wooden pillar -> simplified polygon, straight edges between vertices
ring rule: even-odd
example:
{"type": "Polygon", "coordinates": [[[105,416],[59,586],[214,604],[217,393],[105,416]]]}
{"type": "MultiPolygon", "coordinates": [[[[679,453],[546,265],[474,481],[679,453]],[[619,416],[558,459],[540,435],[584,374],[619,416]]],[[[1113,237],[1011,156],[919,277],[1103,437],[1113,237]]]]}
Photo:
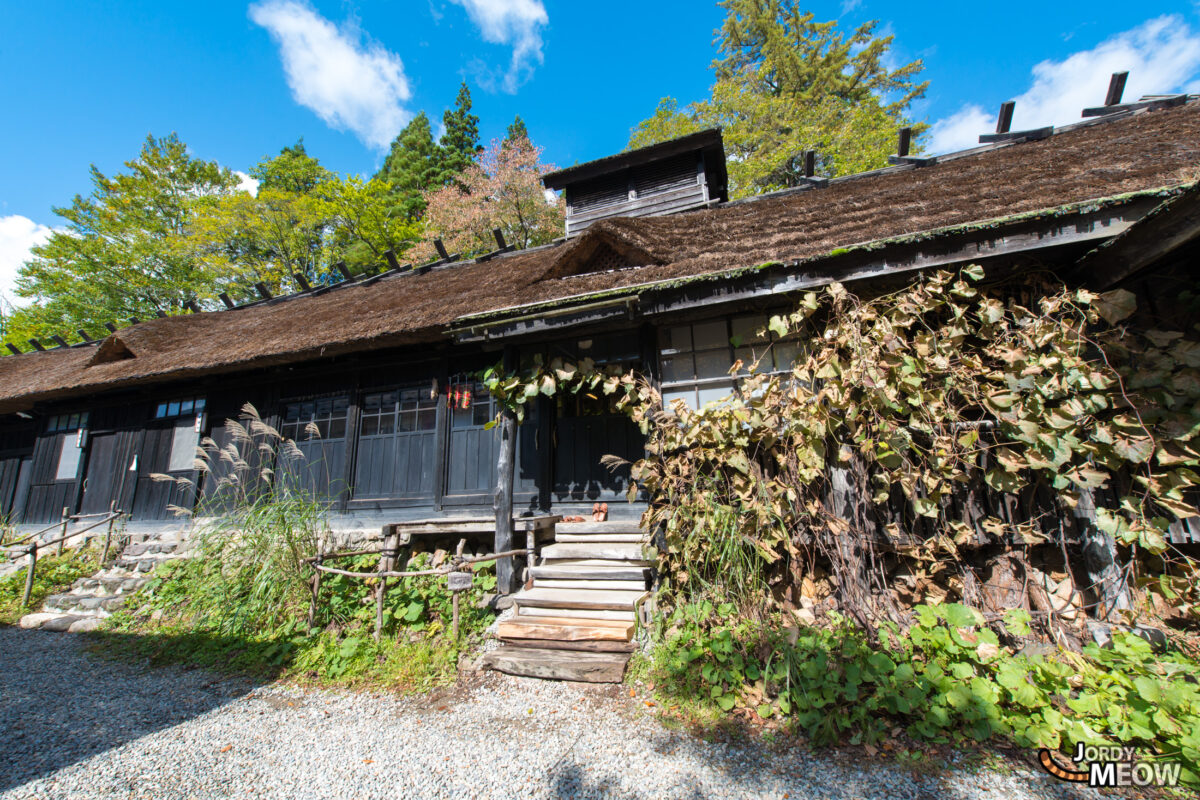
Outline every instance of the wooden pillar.
{"type": "MultiPolygon", "coordinates": [[[[516,414],[506,406],[500,413],[497,481],[494,494],[493,506],[495,517],[495,529],[494,552],[502,552],[513,549],[513,485],[515,469],[517,426],[516,414]]],[[[513,556],[497,559],[497,594],[511,594],[519,589],[520,583],[513,556]]],[[[506,373],[513,373],[517,367],[515,348],[511,345],[505,345],[502,367],[506,373]]]]}
{"type": "Polygon", "coordinates": [[[1096,520],[1095,500],[1092,491],[1081,491],[1079,500],[1073,512],[1079,531],[1079,537],[1089,581],[1099,601],[1094,614],[1100,619],[1108,619],[1114,611],[1131,609],[1132,605],[1129,587],[1119,559],[1116,544],[1111,535],[1099,529],[1096,520]]]}
{"type": "Polygon", "coordinates": [[[62,526],[60,532],[60,537],[56,547],[56,556],[61,556],[63,552],[70,519],[70,512],[69,507],[63,507],[62,512],[62,526]]]}
{"type": "MultiPolygon", "coordinates": [[[[388,526],[388,532],[384,537],[379,565],[379,573],[394,571],[399,549],[399,535],[394,526],[388,526]]],[[[380,640],[383,624],[383,611],[387,586],[387,578],[381,575],[378,580],[376,599],[375,641],[380,640]]]]}

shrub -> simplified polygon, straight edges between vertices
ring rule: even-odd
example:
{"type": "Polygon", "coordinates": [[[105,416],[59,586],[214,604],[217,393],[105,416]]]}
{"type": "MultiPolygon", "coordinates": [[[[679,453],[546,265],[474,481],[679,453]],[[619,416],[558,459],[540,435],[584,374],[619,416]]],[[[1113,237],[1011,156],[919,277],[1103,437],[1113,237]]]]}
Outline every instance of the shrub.
{"type": "Polygon", "coordinates": [[[878,742],[899,726],[915,739],[937,742],[1003,736],[1023,747],[1073,748],[1076,743],[1127,743],[1184,763],[1184,780],[1200,782],[1200,666],[1177,653],[1155,654],[1147,642],[1131,634],[1115,633],[1110,649],[1089,644],[1081,655],[1062,652],[1052,658],[1014,654],[1001,645],[1001,637],[1028,633],[1029,614],[1013,610],[989,628],[978,611],[961,605],[917,606],[915,623],[903,636],[891,624],[880,627],[880,643],[873,646],[861,630],[842,618],[830,629],[787,629],[734,616],[734,607],[701,603],[681,607],[673,616],[663,645],[656,651],[651,673],[663,692],[685,701],[707,703],[727,713],[737,705],[754,708],[762,717],[778,716],[819,745],[878,742]]]}

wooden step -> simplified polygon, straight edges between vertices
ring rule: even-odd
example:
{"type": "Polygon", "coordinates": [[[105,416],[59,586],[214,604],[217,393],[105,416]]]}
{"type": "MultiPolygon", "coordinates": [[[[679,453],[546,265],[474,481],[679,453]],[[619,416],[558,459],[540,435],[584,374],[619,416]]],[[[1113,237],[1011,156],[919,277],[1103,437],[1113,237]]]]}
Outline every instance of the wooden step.
{"type": "Polygon", "coordinates": [[[598,652],[631,653],[637,649],[637,645],[631,641],[613,641],[609,640],[589,641],[556,640],[552,639],[517,639],[501,638],[505,647],[519,647],[541,649],[551,649],[581,652],[598,652]]]}
{"type": "Polygon", "coordinates": [[[645,582],[650,576],[650,569],[639,566],[622,566],[620,562],[602,562],[595,564],[588,564],[562,561],[547,565],[534,566],[531,570],[531,575],[536,581],[544,579],[555,580],[635,580],[645,582]]]}
{"type": "Polygon", "coordinates": [[[599,610],[616,610],[633,609],[646,592],[642,590],[629,591],[574,588],[536,588],[523,590],[513,596],[515,605],[519,608],[532,607],[599,610]]]}
{"type": "Polygon", "coordinates": [[[629,659],[628,654],[616,653],[594,653],[535,648],[517,648],[505,646],[485,654],[481,662],[482,666],[513,675],[550,679],[600,683],[620,683],[629,659]]]}
{"type": "Polygon", "coordinates": [[[556,533],[610,533],[619,534],[642,533],[642,528],[635,522],[609,522],[597,523],[588,521],[581,523],[558,523],[556,527],[556,533]]]}
{"type": "Polygon", "coordinates": [[[555,541],[563,543],[585,543],[600,542],[623,543],[641,543],[646,537],[641,533],[611,533],[607,532],[581,533],[572,533],[556,532],[555,541]]]}
{"type": "Polygon", "coordinates": [[[593,579],[585,580],[573,579],[569,580],[561,579],[546,579],[534,578],[533,588],[560,589],[578,589],[624,591],[635,591],[639,592],[646,591],[645,579],[631,580],[599,580],[593,579]]]}
{"type": "Polygon", "coordinates": [[[519,608],[518,618],[541,617],[563,617],[577,620],[600,621],[619,621],[634,622],[636,618],[634,610],[606,610],[559,608],[546,608],[530,606],[519,608]]]}
{"type": "Polygon", "coordinates": [[[642,564],[647,563],[643,557],[641,544],[621,543],[587,542],[589,543],[557,543],[544,547],[541,552],[542,558],[548,561],[571,559],[598,559],[635,562],[642,564]]]}
{"type": "Polygon", "coordinates": [[[635,626],[632,622],[607,620],[586,620],[558,617],[528,617],[518,616],[502,622],[498,625],[497,635],[503,639],[533,639],[538,640],[549,639],[563,641],[628,641],[632,638],[635,626]]]}

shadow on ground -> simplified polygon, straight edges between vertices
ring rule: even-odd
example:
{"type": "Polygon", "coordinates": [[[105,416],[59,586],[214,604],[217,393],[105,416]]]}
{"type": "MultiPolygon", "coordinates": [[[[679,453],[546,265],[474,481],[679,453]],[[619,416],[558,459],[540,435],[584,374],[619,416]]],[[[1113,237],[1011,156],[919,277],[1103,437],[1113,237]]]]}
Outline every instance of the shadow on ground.
{"type": "MultiPolygon", "coordinates": [[[[268,673],[253,678],[221,676],[205,670],[170,667],[147,667],[145,657],[136,661],[104,658],[77,652],[89,645],[89,637],[0,626],[0,793],[102,752],[123,746],[147,735],[191,719],[244,697],[257,685],[275,676],[268,673]]],[[[123,649],[140,654],[171,644],[163,637],[106,636],[106,649],[118,657],[123,649]]],[[[217,652],[236,652],[239,642],[214,640],[210,643],[217,652]]]]}

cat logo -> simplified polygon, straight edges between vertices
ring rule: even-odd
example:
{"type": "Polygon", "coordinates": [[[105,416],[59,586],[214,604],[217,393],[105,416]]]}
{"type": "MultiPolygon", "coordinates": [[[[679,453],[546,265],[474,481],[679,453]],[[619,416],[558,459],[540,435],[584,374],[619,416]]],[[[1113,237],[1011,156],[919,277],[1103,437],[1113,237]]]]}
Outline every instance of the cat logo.
{"type": "Polygon", "coordinates": [[[1078,744],[1072,758],[1072,762],[1086,768],[1078,769],[1063,767],[1049,750],[1044,748],[1039,751],[1039,763],[1047,772],[1063,781],[1087,784],[1091,787],[1121,787],[1178,786],[1181,769],[1181,762],[1162,760],[1138,760],[1136,748],[1117,746],[1099,746],[1078,744]]]}

